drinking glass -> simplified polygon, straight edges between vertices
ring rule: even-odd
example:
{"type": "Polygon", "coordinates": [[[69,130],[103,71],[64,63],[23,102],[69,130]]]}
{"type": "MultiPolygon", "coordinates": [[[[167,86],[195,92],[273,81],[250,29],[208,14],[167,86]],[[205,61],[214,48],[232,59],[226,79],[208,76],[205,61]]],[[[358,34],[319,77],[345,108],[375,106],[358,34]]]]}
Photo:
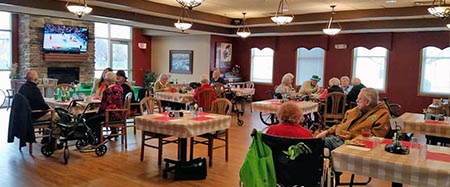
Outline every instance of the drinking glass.
{"type": "Polygon", "coordinates": [[[410,154],[412,154],[412,158],[415,160],[419,160],[421,159],[422,151],[422,146],[419,142],[418,138],[416,137],[411,137],[410,142],[409,151],[410,149],[410,154]]]}
{"type": "Polygon", "coordinates": [[[199,113],[203,112],[203,107],[199,107],[198,110],[199,113]]]}
{"type": "Polygon", "coordinates": [[[371,129],[362,129],[361,131],[361,135],[364,137],[370,137],[371,135],[371,129]]]}
{"type": "Polygon", "coordinates": [[[171,111],[171,107],[165,107],[164,110],[165,108],[165,112],[170,112],[171,111]]]}

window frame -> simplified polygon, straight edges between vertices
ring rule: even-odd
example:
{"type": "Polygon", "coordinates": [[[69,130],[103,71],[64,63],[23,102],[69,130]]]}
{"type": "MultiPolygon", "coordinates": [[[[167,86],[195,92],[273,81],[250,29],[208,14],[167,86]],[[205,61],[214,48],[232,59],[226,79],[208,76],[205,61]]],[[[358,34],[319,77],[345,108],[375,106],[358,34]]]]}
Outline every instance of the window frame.
{"type": "MultiPolygon", "coordinates": [[[[128,45],[128,69],[119,69],[124,71],[127,72],[128,81],[133,81],[132,77],[133,73],[132,58],[132,27],[128,26],[130,29],[130,39],[116,38],[112,38],[111,35],[111,25],[117,25],[119,24],[117,24],[97,22],[95,23],[107,24],[108,32],[108,36],[106,37],[95,36],[95,40],[100,39],[102,39],[107,40],[108,50],[108,63],[107,67],[113,68],[114,72],[115,71],[119,70],[112,67],[113,63],[113,44],[124,44],[128,45]]],[[[94,72],[101,72],[105,69],[96,69],[94,65],[94,72]]],[[[125,26],[127,25],[118,25],[120,26],[125,26]]]]}
{"type": "MultiPolygon", "coordinates": [[[[318,82],[318,85],[321,87],[327,87],[329,86],[324,83],[325,81],[323,80],[325,75],[326,57],[326,50],[320,47],[316,47],[309,49],[304,47],[300,47],[296,49],[296,70],[295,84],[301,86],[305,80],[300,83],[298,83],[299,73],[298,68],[300,60],[299,62],[300,55],[299,54],[299,49],[305,49],[308,51],[310,51],[317,48],[317,49],[321,49],[323,52],[323,57],[322,74],[320,75],[318,75],[322,80],[318,82]]],[[[312,74],[308,76],[310,77],[314,74],[312,74]]]]}
{"type": "MultiPolygon", "coordinates": [[[[424,49],[429,47],[433,47],[438,49],[442,51],[443,50],[450,48],[450,47],[447,47],[443,49],[437,48],[439,47],[429,46],[424,46],[420,51],[420,62],[419,69],[418,86],[417,90],[418,94],[416,95],[421,96],[440,97],[446,98],[449,97],[450,93],[445,93],[427,92],[422,92],[422,80],[424,68],[424,63],[423,65],[424,59],[424,49]]],[[[450,61],[450,57],[444,58],[446,57],[440,57],[438,58],[449,59],[450,61]]],[[[434,58],[436,58],[435,56],[434,58]]]]}
{"type": "Polygon", "coordinates": [[[4,11],[0,11],[0,12],[9,14],[9,29],[6,29],[0,28],[1,33],[2,32],[9,32],[9,43],[10,51],[9,60],[9,64],[6,66],[10,68],[1,69],[0,67],[0,71],[11,71],[11,70],[13,63],[13,59],[12,42],[12,14],[9,12],[4,11]]]}
{"type": "MultiPolygon", "coordinates": [[[[387,48],[380,46],[372,47],[371,49],[365,48],[367,47],[359,46],[361,47],[357,47],[353,48],[352,53],[352,61],[353,59],[352,66],[352,78],[359,78],[361,79],[361,77],[357,77],[356,74],[356,65],[357,57],[355,54],[356,52],[355,50],[358,48],[364,48],[368,50],[371,50],[377,48],[382,48],[386,50],[386,56],[384,57],[385,61],[384,66],[385,66],[384,79],[384,88],[382,89],[375,88],[373,87],[375,89],[380,93],[387,93],[388,81],[388,77],[389,59],[390,52],[387,48]]],[[[364,80],[361,80],[362,85],[363,84],[367,87],[372,87],[364,83],[364,80]]],[[[373,56],[357,56],[359,57],[375,57],[373,56]]]]}
{"type": "Polygon", "coordinates": [[[250,80],[255,83],[261,84],[265,84],[272,85],[273,83],[274,70],[275,54],[275,50],[269,47],[265,47],[262,49],[260,49],[256,47],[252,47],[250,50],[250,80]],[[254,65],[253,61],[254,57],[253,49],[257,49],[261,51],[265,49],[267,49],[265,48],[272,50],[273,53],[272,58],[272,75],[270,79],[270,82],[268,82],[254,81],[253,74],[253,69],[254,65]]]}

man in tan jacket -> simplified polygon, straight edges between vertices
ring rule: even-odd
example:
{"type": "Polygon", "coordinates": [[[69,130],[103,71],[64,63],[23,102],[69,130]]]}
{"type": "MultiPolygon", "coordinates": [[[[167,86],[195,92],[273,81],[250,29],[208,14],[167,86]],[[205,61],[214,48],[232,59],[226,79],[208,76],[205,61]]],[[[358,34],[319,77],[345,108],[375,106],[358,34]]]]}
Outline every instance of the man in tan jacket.
{"type": "Polygon", "coordinates": [[[343,120],[341,123],[330,128],[329,129],[318,134],[317,137],[323,137],[327,135],[333,135],[325,138],[325,146],[331,150],[332,150],[341,145],[344,144],[345,140],[351,139],[357,136],[361,135],[361,129],[371,129],[372,136],[382,137],[386,136],[386,135],[390,129],[389,121],[391,117],[389,111],[386,106],[384,102],[378,102],[379,98],[378,93],[375,89],[371,88],[363,88],[359,94],[356,101],[358,106],[354,108],[347,111],[343,120]]]}

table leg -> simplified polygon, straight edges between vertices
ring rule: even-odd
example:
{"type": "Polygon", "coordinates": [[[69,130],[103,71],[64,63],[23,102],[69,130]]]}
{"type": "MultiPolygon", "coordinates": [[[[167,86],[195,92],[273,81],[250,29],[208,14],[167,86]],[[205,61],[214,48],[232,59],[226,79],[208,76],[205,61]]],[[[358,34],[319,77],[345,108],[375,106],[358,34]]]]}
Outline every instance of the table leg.
{"type": "Polygon", "coordinates": [[[187,138],[178,138],[179,143],[178,146],[178,160],[182,162],[186,162],[187,158],[187,138]]]}

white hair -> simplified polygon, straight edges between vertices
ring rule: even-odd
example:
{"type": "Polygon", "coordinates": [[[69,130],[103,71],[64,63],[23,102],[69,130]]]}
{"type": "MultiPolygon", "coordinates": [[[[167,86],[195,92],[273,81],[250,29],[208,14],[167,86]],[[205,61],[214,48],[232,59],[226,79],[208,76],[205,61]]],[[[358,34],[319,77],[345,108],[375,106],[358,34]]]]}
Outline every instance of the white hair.
{"type": "Polygon", "coordinates": [[[201,84],[209,84],[210,81],[209,76],[204,74],[204,75],[201,76],[200,80],[201,84]]]}
{"type": "Polygon", "coordinates": [[[332,77],[329,81],[329,85],[332,86],[336,86],[340,85],[340,80],[338,78],[334,77],[332,77]]]}
{"type": "Polygon", "coordinates": [[[111,72],[107,72],[105,75],[105,80],[108,85],[110,85],[114,83],[115,83],[116,79],[117,78],[116,73],[109,71],[111,72]]]}
{"type": "Polygon", "coordinates": [[[284,84],[288,84],[290,80],[293,80],[294,76],[292,73],[286,73],[282,78],[282,79],[281,83],[284,84]]]}
{"type": "Polygon", "coordinates": [[[373,88],[362,88],[361,91],[365,93],[363,97],[367,99],[368,101],[369,99],[369,106],[376,106],[378,103],[379,98],[378,91],[373,88]]]}
{"type": "Polygon", "coordinates": [[[361,80],[358,78],[353,78],[351,82],[353,86],[354,85],[355,86],[356,85],[360,85],[361,84],[361,80]]]}

